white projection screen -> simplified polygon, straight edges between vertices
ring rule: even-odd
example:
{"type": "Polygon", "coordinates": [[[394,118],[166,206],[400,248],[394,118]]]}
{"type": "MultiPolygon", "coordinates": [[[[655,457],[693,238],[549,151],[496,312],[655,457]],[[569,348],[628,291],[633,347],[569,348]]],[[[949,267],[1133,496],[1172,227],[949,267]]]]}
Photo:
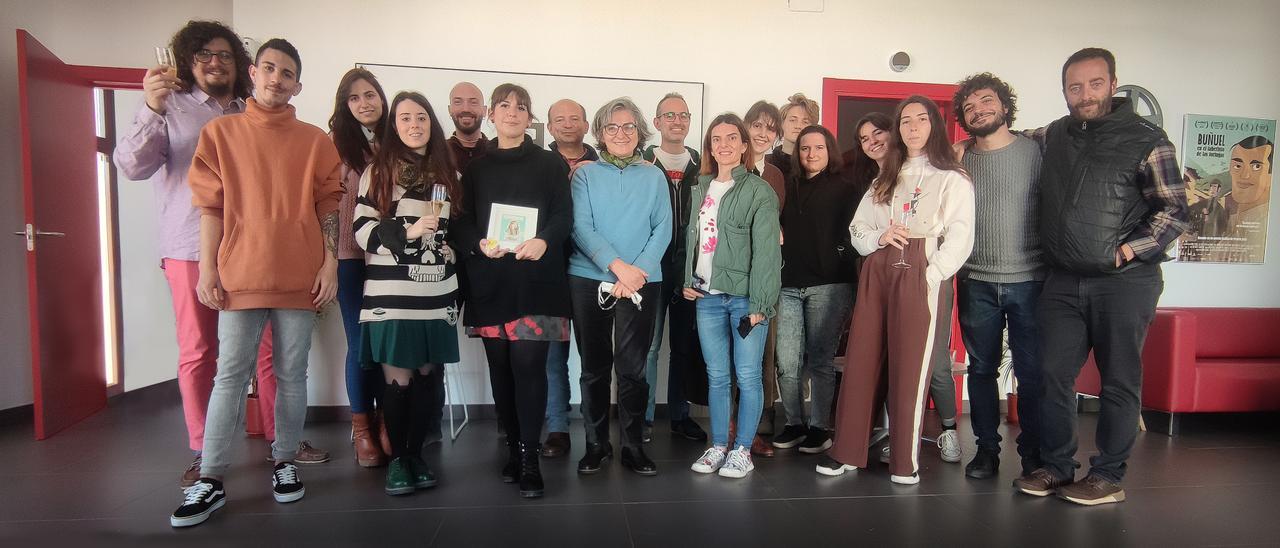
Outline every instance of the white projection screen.
{"type": "MultiPolygon", "coordinates": [[[[528,90],[532,98],[534,121],[529,133],[544,149],[552,140],[544,131],[548,107],[556,101],[566,98],[573,99],[584,106],[589,122],[596,110],[612,99],[623,96],[631,98],[645,115],[646,121],[652,124],[658,102],[666,93],[677,92],[685,98],[692,116],[686,145],[700,150],[703,129],[704,84],[699,82],[653,80],[546,74],[380,64],[376,63],[357,63],[356,66],[368,69],[379,79],[389,100],[399,91],[409,90],[421,92],[431,102],[446,136],[454,129],[447,112],[449,90],[458,82],[467,81],[474,83],[483,91],[487,107],[489,95],[496,86],[509,82],[521,85],[528,90]]],[[[494,137],[493,126],[486,119],[483,132],[490,138],[494,137]]],[[[589,133],[584,140],[595,147],[595,138],[589,133]]],[[[647,144],[657,144],[659,138],[656,131],[647,144]]]]}

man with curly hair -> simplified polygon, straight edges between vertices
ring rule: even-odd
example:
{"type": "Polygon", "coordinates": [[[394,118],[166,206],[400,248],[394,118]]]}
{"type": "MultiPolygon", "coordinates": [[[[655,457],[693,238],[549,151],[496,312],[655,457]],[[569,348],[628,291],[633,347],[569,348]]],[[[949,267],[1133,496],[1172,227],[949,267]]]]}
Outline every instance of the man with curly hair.
{"type": "Polygon", "coordinates": [[[971,421],[979,451],[966,467],[966,476],[977,479],[993,478],[998,472],[1000,450],[998,376],[1003,354],[1003,332],[1007,328],[1018,392],[1017,408],[1021,429],[1017,441],[1024,476],[1039,467],[1039,394],[1042,389],[1040,356],[1035,312],[1045,273],[1038,233],[1038,184],[1041,161],[1039,146],[1029,138],[1009,131],[1017,110],[1016,96],[1011,86],[990,73],[978,73],[961,81],[953,99],[960,125],[974,138],[961,144],[962,160],[974,183],[976,210],[974,248],[958,278],[958,303],[964,343],[970,355],[968,388],[971,407],[971,421]]]}
{"type": "MultiPolygon", "coordinates": [[[[187,177],[201,129],[210,121],[222,115],[242,112],[252,89],[247,67],[252,63],[239,36],[224,24],[211,21],[190,21],[172,37],[170,44],[178,67],[154,67],[147,70],[143,82],[145,103],[136,114],[134,123],[114,150],[114,163],[129,180],[153,180],[157,206],[161,265],[170,288],[175,315],[179,351],[178,378],[188,436],[194,459],[182,476],[181,485],[187,488],[199,478],[206,414],[218,358],[217,311],[201,305],[196,296],[199,253],[199,210],[193,207],[187,177]]],[[[274,439],[275,378],[272,368],[270,336],[266,336],[260,350],[258,371],[259,409],[267,439],[274,439]]],[[[307,445],[299,462],[323,462],[329,456],[307,445]]]]}

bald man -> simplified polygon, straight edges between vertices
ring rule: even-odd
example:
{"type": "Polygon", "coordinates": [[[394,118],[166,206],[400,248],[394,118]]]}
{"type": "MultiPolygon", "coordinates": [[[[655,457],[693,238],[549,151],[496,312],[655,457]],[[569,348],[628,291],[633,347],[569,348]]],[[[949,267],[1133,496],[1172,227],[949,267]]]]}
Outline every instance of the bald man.
{"type": "Polygon", "coordinates": [[[468,82],[459,82],[450,91],[448,112],[456,130],[447,141],[459,173],[465,173],[470,162],[486,154],[488,144],[486,136],[481,132],[481,127],[486,111],[482,92],[475,84],[468,82]]]}
{"type": "MultiPolygon", "coordinates": [[[[566,455],[571,448],[568,432],[568,419],[570,392],[568,369],[569,341],[552,341],[549,347],[547,358],[548,397],[546,411],[548,436],[542,447],[542,456],[553,458],[566,455]]],[[[583,138],[590,128],[585,109],[578,103],[570,99],[563,99],[552,104],[547,115],[547,128],[554,141],[548,147],[569,166],[570,178],[577,165],[597,160],[599,155],[591,146],[584,143],[583,138]]]]}

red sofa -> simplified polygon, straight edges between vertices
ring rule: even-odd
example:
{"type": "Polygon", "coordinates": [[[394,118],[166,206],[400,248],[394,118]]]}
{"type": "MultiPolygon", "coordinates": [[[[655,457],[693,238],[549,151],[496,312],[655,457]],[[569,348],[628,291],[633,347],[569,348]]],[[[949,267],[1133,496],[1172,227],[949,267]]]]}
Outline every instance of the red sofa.
{"type": "MultiPolygon", "coordinates": [[[[1143,376],[1142,403],[1144,410],[1158,411],[1166,419],[1147,423],[1151,428],[1174,436],[1177,431],[1177,419],[1179,413],[1273,411],[1280,410],[1280,308],[1160,308],[1151,326],[1143,351],[1143,376]]],[[[1077,392],[1097,396],[1100,392],[1100,383],[1097,369],[1091,354],[1076,383],[1077,392]]]]}

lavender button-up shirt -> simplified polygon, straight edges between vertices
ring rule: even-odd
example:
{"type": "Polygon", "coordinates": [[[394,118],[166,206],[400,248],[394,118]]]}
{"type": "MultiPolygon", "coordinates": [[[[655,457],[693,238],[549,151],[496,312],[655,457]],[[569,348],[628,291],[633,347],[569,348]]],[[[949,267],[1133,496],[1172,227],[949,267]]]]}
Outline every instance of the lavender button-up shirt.
{"type": "Polygon", "coordinates": [[[148,180],[159,171],[161,175],[153,181],[159,229],[159,250],[161,258],[195,261],[199,259],[199,210],[193,206],[187,176],[203,126],[218,116],[243,112],[246,104],[240,99],[234,99],[225,109],[214,99],[198,88],[174,92],[166,100],[165,115],[159,115],[144,104],[140,107],[132,126],[117,145],[113,156],[116,167],[129,179],[137,181],[148,180]]]}

